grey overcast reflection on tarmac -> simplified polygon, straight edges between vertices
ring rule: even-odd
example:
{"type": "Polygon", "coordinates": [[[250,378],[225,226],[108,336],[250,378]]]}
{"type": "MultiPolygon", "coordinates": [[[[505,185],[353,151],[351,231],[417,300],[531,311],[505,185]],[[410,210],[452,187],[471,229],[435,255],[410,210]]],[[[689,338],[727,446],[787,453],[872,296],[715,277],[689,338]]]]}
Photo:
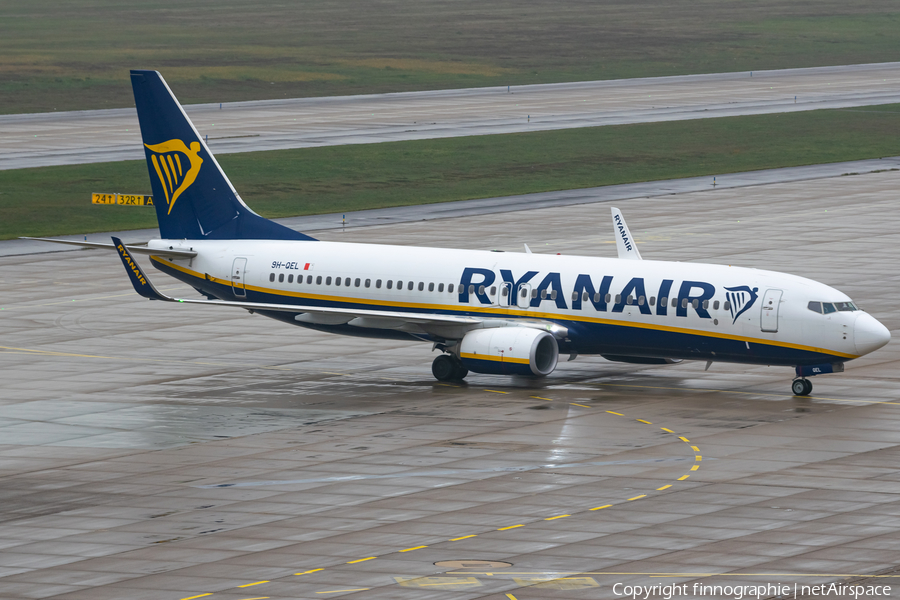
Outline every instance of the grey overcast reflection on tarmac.
{"type": "MultiPolygon", "coordinates": [[[[817,377],[811,398],[790,396],[791,369],[699,363],[647,367],[582,356],[538,382],[472,374],[464,385],[439,384],[431,377],[429,345],[339,337],[288,326],[241,311],[148,302],[134,294],[115,254],[81,250],[0,257],[0,599],[147,600],[283,598],[436,599],[616,598],[615,585],[813,585],[830,582],[900,586],[900,452],[900,365],[897,342],[847,365],[845,374],[817,377]]],[[[900,259],[899,172],[885,172],[631,199],[620,204],[645,259],[700,261],[773,269],[810,277],[844,291],[897,335],[900,259]]],[[[527,242],[535,252],[615,256],[608,204],[584,204],[318,232],[320,239],[517,251],[527,242]]],[[[156,284],[172,294],[192,295],[190,289],[152,270],[156,284]]]]}

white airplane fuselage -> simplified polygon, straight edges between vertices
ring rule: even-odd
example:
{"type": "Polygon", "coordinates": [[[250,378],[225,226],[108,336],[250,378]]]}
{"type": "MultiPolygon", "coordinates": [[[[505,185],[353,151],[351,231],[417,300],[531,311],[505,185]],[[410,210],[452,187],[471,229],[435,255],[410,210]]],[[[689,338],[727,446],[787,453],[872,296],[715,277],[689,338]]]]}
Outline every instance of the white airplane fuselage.
{"type": "MultiPolygon", "coordinates": [[[[777,272],[723,265],[329,242],[249,240],[153,240],[149,248],[195,250],[193,259],[152,257],[154,266],[211,296],[224,300],[343,308],[478,316],[489,327],[536,321],[560,325],[559,346],[561,352],[640,358],[690,359],[790,366],[846,361],[861,356],[886,343],[883,326],[867,313],[847,306],[852,300],[840,291],[809,279],[777,272]],[[826,314],[809,309],[811,301],[844,308],[826,314]]],[[[263,314],[286,322],[342,334],[441,342],[459,338],[473,326],[411,323],[386,319],[360,319],[345,315],[319,315],[259,310],[263,314]]]]}

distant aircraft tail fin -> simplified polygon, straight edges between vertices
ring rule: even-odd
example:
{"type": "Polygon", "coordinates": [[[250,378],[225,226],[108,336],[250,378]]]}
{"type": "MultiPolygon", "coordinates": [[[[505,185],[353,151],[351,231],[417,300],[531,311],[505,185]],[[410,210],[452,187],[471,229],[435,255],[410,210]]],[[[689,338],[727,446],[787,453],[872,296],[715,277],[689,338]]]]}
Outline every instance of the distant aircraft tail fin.
{"type": "Polygon", "coordinates": [[[160,74],[150,70],[131,70],[131,78],[161,237],[167,239],[250,239],[315,240],[310,237],[257,215],[243,202],[160,74]]]}

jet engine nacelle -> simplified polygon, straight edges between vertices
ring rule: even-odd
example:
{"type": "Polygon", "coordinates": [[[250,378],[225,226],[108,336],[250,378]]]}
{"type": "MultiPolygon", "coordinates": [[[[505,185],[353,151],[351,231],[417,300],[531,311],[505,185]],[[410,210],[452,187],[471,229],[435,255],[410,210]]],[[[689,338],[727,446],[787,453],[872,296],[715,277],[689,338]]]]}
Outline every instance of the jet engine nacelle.
{"type": "Polygon", "coordinates": [[[526,327],[509,326],[495,328],[479,329],[468,332],[461,340],[459,352],[462,363],[471,371],[488,374],[513,374],[533,376],[545,376],[552,372],[557,366],[559,351],[556,339],[548,331],[526,327]]]}

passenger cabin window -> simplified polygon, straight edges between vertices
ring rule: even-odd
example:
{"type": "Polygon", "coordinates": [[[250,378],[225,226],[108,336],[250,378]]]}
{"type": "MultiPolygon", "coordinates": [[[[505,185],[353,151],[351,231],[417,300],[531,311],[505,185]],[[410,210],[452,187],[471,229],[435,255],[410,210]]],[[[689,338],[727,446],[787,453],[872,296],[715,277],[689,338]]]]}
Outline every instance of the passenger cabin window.
{"type": "MultiPolygon", "coordinates": [[[[677,298],[672,298],[672,302],[671,304],[672,308],[677,308],[677,298]]],[[[686,303],[687,301],[685,299],[684,304],[686,308],[686,303]]]]}
{"type": "Polygon", "coordinates": [[[443,283],[439,283],[438,286],[438,292],[443,292],[444,290],[444,285],[443,283]]]}
{"type": "Polygon", "coordinates": [[[632,305],[634,302],[634,297],[630,295],[626,297],[626,304],[628,305],[632,305]]]}
{"type": "Polygon", "coordinates": [[[409,281],[408,284],[407,289],[411,291],[414,289],[414,285],[415,285],[413,281],[409,281]]]}
{"type": "Polygon", "coordinates": [[[620,304],[621,302],[621,294],[617,294],[615,297],[615,302],[616,304],[620,304]]]}
{"type": "Polygon", "coordinates": [[[288,277],[288,283],[293,283],[294,276],[292,275],[294,274],[289,274],[288,277]]]}
{"type": "Polygon", "coordinates": [[[454,284],[452,283],[450,284],[448,284],[448,289],[446,290],[450,293],[453,293],[454,289],[454,284]]]}
{"type": "Polygon", "coordinates": [[[661,306],[665,306],[667,304],[668,300],[668,298],[666,297],[660,297],[660,301],[659,301],[661,306]]]}
{"type": "Polygon", "coordinates": [[[387,284],[386,285],[387,289],[392,289],[393,285],[393,280],[387,280],[387,284]]]}
{"type": "Polygon", "coordinates": [[[655,296],[651,296],[649,300],[649,302],[650,306],[654,306],[656,301],[656,297],[655,296]]]}
{"type": "Polygon", "coordinates": [[[430,282],[428,288],[428,290],[429,292],[433,292],[435,288],[435,284],[432,282],[430,282]]]}
{"type": "Polygon", "coordinates": [[[278,279],[279,283],[284,282],[284,274],[279,274],[279,275],[278,279]]]}
{"type": "Polygon", "coordinates": [[[335,278],[335,285],[337,286],[341,286],[341,281],[342,281],[340,277],[336,277],[338,278],[335,278]]]}
{"type": "Polygon", "coordinates": [[[731,310],[731,305],[729,301],[725,301],[723,304],[723,309],[727,311],[731,310]]]}
{"type": "Polygon", "coordinates": [[[382,280],[378,279],[377,279],[375,283],[375,285],[376,289],[380,289],[382,285],[382,280]]]}
{"type": "Polygon", "coordinates": [[[496,295],[497,291],[497,290],[496,286],[492,286],[490,289],[490,295],[492,296],[496,295]]]}
{"type": "MultiPolygon", "coordinates": [[[[360,287],[361,283],[361,282],[360,278],[356,278],[354,282],[354,287],[360,287]]],[[[368,287],[367,285],[366,287],[368,287]]]]}
{"type": "Polygon", "coordinates": [[[366,279],[365,282],[365,287],[368,288],[371,286],[371,279],[366,279]]]}
{"type": "Polygon", "coordinates": [[[553,290],[550,295],[550,296],[552,300],[556,300],[557,296],[557,291],[555,290],[553,290]]]}
{"type": "Polygon", "coordinates": [[[713,304],[713,306],[714,310],[718,310],[720,305],[720,301],[716,300],[715,300],[713,304]]]}
{"type": "Polygon", "coordinates": [[[269,279],[270,282],[274,282],[275,280],[275,274],[273,273],[271,273],[269,279]]]}
{"type": "Polygon", "coordinates": [[[599,303],[601,297],[599,292],[596,292],[593,299],[594,303],[599,303]]]}
{"type": "Polygon", "coordinates": [[[470,284],[469,287],[468,292],[470,295],[475,294],[475,286],[472,284],[470,284]]]}
{"type": "Polygon", "coordinates": [[[682,308],[687,308],[688,304],[688,300],[689,299],[685,298],[683,299],[682,300],[682,308]]]}
{"type": "Polygon", "coordinates": [[[544,289],[540,291],[541,298],[542,300],[547,298],[547,291],[548,290],[544,289]]]}
{"type": "Polygon", "coordinates": [[[821,314],[822,312],[822,303],[817,301],[812,301],[808,303],[808,309],[814,312],[821,314]]]}
{"type": "Polygon", "coordinates": [[[332,283],[332,278],[331,276],[327,276],[326,279],[325,284],[327,285],[331,285],[332,283]]]}
{"type": "Polygon", "coordinates": [[[424,284],[423,282],[419,282],[418,287],[418,291],[424,291],[424,284]]]}
{"type": "Polygon", "coordinates": [[[478,289],[478,293],[479,295],[483,295],[485,292],[485,287],[484,285],[480,285],[478,289]]]}
{"type": "Polygon", "coordinates": [[[307,278],[307,284],[312,284],[313,280],[313,276],[311,275],[310,274],[307,278]]]}
{"type": "Polygon", "coordinates": [[[402,290],[403,286],[403,284],[402,280],[398,280],[396,284],[398,290],[402,290]]]}
{"type": "Polygon", "coordinates": [[[346,279],[345,277],[344,284],[347,288],[348,287],[351,285],[351,278],[347,277],[346,279]]]}
{"type": "Polygon", "coordinates": [[[501,295],[503,297],[507,297],[508,295],[509,290],[507,286],[505,286],[502,288],[501,295]]]}

